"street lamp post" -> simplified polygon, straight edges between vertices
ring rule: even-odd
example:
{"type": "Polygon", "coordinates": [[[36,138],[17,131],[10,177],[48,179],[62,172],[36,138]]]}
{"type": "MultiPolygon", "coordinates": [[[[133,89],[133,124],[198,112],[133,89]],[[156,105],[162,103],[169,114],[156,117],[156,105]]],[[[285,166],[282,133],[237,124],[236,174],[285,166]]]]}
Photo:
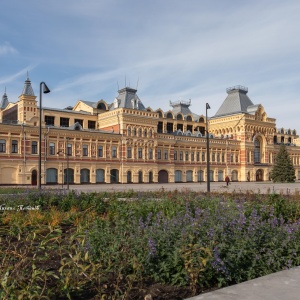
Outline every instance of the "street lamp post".
{"type": "Polygon", "coordinates": [[[38,171],[39,175],[38,180],[38,187],[40,191],[41,189],[41,178],[42,180],[41,171],[41,163],[42,159],[41,155],[42,149],[42,89],[44,94],[49,93],[50,93],[50,89],[47,86],[45,82],[41,82],[40,84],[40,88],[39,111],[39,152],[38,171]]]}
{"type": "Polygon", "coordinates": [[[211,108],[210,107],[208,103],[206,103],[206,130],[207,146],[207,192],[210,192],[210,164],[209,147],[209,139],[208,122],[208,117],[207,110],[211,108]]]}
{"type": "Polygon", "coordinates": [[[62,187],[63,189],[64,181],[64,163],[62,163],[62,187]]]}
{"type": "Polygon", "coordinates": [[[67,161],[67,175],[66,173],[67,179],[67,190],[69,190],[69,157],[68,144],[69,138],[67,138],[67,147],[66,151],[67,161]]]}

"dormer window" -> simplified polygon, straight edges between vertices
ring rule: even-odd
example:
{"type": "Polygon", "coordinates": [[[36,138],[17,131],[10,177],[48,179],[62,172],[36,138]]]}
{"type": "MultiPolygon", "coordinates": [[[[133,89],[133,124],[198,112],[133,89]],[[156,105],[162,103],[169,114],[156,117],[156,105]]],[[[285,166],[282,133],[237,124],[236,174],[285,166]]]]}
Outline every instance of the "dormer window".
{"type": "Polygon", "coordinates": [[[115,98],[114,101],[114,108],[118,108],[119,106],[119,102],[120,104],[119,99],[115,98]]]}
{"type": "Polygon", "coordinates": [[[132,108],[133,109],[139,109],[139,103],[137,99],[133,99],[131,100],[132,108]]]}

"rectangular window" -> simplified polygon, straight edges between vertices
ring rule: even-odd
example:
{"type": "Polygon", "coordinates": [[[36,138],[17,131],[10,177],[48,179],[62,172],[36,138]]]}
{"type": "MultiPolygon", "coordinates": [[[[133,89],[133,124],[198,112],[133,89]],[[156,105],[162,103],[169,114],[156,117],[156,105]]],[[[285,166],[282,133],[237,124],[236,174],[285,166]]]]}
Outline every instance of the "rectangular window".
{"type": "Polygon", "coordinates": [[[194,161],[194,152],[192,152],[191,155],[191,161],[194,161]]]}
{"type": "Polygon", "coordinates": [[[157,128],[157,132],[160,133],[164,132],[163,131],[163,122],[158,122],[157,128]]]}
{"type": "Polygon", "coordinates": [[[88,129],[96,129],[96,121],[94,121],[88,120],[88,129]]]}
{"type": "Polygon", "coordinates": [[[217,153],[217,162],[220,162],[220,153],[217,153]]]}
{"type": "Polygon", "coordinates": [[[189,132],[193,133],[193,126],[191,125],[187,125],[187,131],[191,131],[189,132]]]}
{"type": "Polygon", "coordinates": [[[117,157],[117,148],[118,147],[114,146],[112,148],[112,157],[115,158],[117,157]]]}
{"type": "Polygon", "coordinates": [[[45,124],[47,125],[54,126],[55,118],[54,116],[45,116],[45,124]]]}
{"type": "Polygon", "coordinates": [[[222,161],[224,164],[225,160],[225,156],[223,152],[222,154],[222,161]]]}
{"type": "Polygon", "coordinates": [[[32,151],[30,152],[33,154],[37,154],[37,142],[36,141],[32,141],[31,146],[32,151]]]}
{"type": "Polygon", "coordinates": [[[239,155],[237,154],[235,155],[236,163],[240,162],[239,161],[239,155]]]}
{"type": "Polygon", "coordinates": [[[60,117],[60,127],[69,127],[69,118],[66,118],[60,117]]]}
{"type": "Polygon", "coordinates": [[[103,146],[98,146],[98,157],[103,157],[103,146]]]}
{"type": "Polygon", "coordinates": [[[234,162],[234,154],[231,154],[230,157],[230,162],[234,162]]]}
{"type": "Polygon", "coordinates": [[[200,160],[200,153],[198,151],[196,157],[197,155],[197,162],[201,161],[200,160]]]}
{"type": "Polygon", "coordinates": [[[183,158],[183,151],[180,151],[180,159],[182,162],[183,158]]]}
{"type": "Polygon", "coordinates": [[[132,148],[131,147],[127,147],[127,158],[132,158],[132,148]]]}
{"type": "Polygon", "coordinates": [[[188,161],[189,159],[189,152],[187,150],[185,153],[185,161],[188,161]]]}
{"type": "Polygon", "coordinates": [[[177,160],[177,152],[178,151],[174,150],[174,160],[177,160]]]}
{"type": "Polygon", "coordinates": [[[79,123],[83,128],[83,120],[81,119],[74,119],[74,123],[79,123]]]}
{"type": "Polygon", "coordinates": [[[151,149],[149,149],[149,159],[153,159],[153,150],[151,149]]]}
{"type": "Polygon", "coordinates": [[[173,123],[167,123],[167,133],[172,133],[173,131],[173,123]]]}
{"type": "Polygon", "coordinates": [[[56,154],[55,151],[55,143],[51,142],[49,144],[49,154],[51,155],[55,155],[56,154]]]}
{"type": "Polygon", "coordinates": [[[177,124],[177,130],[179,130],[183,131],[183,124],[177,124]]]}
{"type": "Polygon", "coordinates": [[[12,140],[12,151],[11,149],[12,153],[18,153],[18,141],[16,140],[12,140]]]}
{"type": "Polygon", "coordinates": [[[161,159],[161,150],[159,148],[157,151],[157,158],[160,159],[161,159]]]}
{"type": "Polygon", "coordinates": [[[68,156],[72,156],[72,145],[71,144],[67,144],[67,154],[68,156]]]}
{"type": "Polygon", "coordinates": [[[84,156],[88,156],[88,145],[83,145],[82,154],[84,156]]]}
{"type": "Polygon", "coordinates": [[[215,162],[215,153],[212,153],[212,162],[215,162]]]}
{"type": "Polygon", "coordinates": [[[168,150],[164,150],[164,159],[167,160],[168,158],[168,150]]]}
{"type": "Polygon", "coordinates": [[[138,158],[141,159],[142,157],[142,148],[138,148],[138,158]]]}
{"type": "Polygon", "coordinates": [[[5,153],[6,151],[6,141],[4,140],[0,140],[0,152],[4,153],[3,152],[5,153]]]}
{"type": "Polygon", "coordinates": [[[206,161],[205,160],[205,152],[202,152],[202,162],[206,161]]]}

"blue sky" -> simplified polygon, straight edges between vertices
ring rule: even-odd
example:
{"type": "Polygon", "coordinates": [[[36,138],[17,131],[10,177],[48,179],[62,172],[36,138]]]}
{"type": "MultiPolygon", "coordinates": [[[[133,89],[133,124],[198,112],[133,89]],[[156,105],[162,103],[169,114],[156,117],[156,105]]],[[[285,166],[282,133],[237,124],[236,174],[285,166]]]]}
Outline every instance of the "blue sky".
{"type": "Polygon", "coordinates": [[[226,0],[147,0],[53,0],[49,1],[37,0],[9,0],[1,2],[0,21],[0,96],[6,91],[10,102],[16,102],[22,91],[28,70],[35,94],[39,95],[39,83],[44,80],[52,92],[43,97],[43,106],[62,108],[76,103],[78,99],[93,101],[101,99],[111,103],[117,94],[118,84],[121,89],[126,84],[136,88],[138,82],[138,95],[146,107],[170,109],[169,101],[186,100],[191,99],[192,103],[191,110],[198,114],[205,114],[205,102],[209,103],[211,107],[209,114],[214,115],[226,97],[226,88],[236,85],[248,86],[248,95],[254,104],[262,104],[268,116],[277,119],[277,127],[292,128],[300,132],[299,112],[300,62],[300,1],[296,0],[277,1],[253,0],[244,1],[226,0]]]}

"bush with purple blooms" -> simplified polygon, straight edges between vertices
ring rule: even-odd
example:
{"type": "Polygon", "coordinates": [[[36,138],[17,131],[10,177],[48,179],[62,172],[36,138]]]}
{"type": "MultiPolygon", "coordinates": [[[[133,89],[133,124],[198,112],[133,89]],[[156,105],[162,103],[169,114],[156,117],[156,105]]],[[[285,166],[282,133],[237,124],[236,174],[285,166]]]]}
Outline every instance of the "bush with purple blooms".
{"type": "Polygon", "coordinates": [[[146,294],[151,294],[154,299],[184,299],[208,290],[237,283],[274,272],[300,265],[300,203],[299,195],[294,196],[245,194],[206,194],[187,191],[136,193],[129,191],[125,193],[81,193],[44,190],[40,191],[24,191],[14,195],[8,193],[0,197],[0,240],[0,299],[93,299],[143,299],[146,294]],[[18,210],[18,207],[27,207],[27,210],[18,210]]]}
{"type": "Polygon", "coordinates": [[[118,204],[112,216],[104,220],[97,220],[89,232],[89,242],[90,252],[94,260],[102,265],[104,269],[119,278],[125,278],[129,275],[131,280],[138,282],[157,282],[171,285],[188,286],[196,293],[202,290],[234,284],[295,266],[300,265],[300,240],[299,201],[291,199],[285,199],[278,195],[261,196],[260,198],[242,195],[236,195],[234,199],[229,195],[216,195],[212,197],[195,193],[177,194],[176,199],[146,200],[138,200],[129,203],[123,202],[118,204]],[[147,215],[136,213],[147,211],[147,215]]]}

